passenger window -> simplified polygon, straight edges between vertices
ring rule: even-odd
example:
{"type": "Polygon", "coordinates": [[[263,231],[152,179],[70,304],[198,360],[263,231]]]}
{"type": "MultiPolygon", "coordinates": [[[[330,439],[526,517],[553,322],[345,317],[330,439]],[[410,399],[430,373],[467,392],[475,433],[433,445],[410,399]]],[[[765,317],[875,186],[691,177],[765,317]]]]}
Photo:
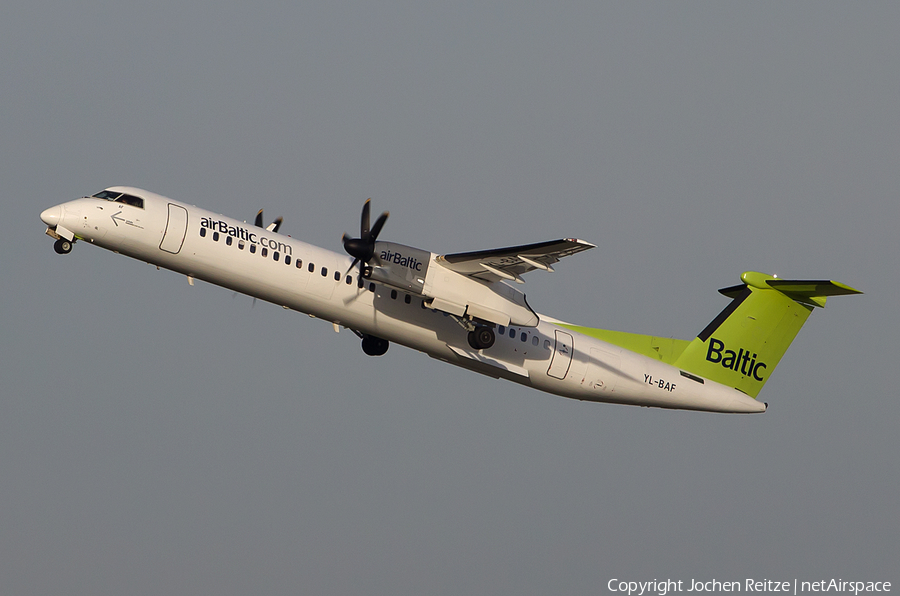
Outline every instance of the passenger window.
{"type": "Polygon", "coordinates": [[[205,237],[207,232],[206,228],[203,228],[201,227],[199,232],[201,237],[205,237]]]}
{"type": "Polygon", "coordinates": [[[213,235],[213,239],[214,241],[218,241],[219,239],[219,234],[218,232],[214,232],[213,235]]]}
{"type": "Polygon", "coordinates": [[[261,255],[262,257],[266,257],[268,253],[268,249],[265,247],[264,246],[261,250],[261,255]]]}
{"type": "Polygon", "coordinates": [[[335,281],[340,281],[341,276],[340,271],[335,270],[337,271],[334,272],[334,277],[335,281]]]}
{"type": "Polygon", "coordinates": [[[327,269],[326,267],[322,267],[321,271],[321,275],[324,277],[328,276],[327,275],[327,269]]]}
{"type": "Polygon", "coordinates": [[[509,337],[511,338],[515,338],[516,332],[515,334],[515,329],[511,328],[509,330],[509,337]]]}
{"type": "Polygon", "coordinates": [[[239,250],[243,250],[245,246],[243,241],[239,239],[238,244],[238,248],[239,250]]]}
{"type": "Polygon", "coordinates": [[[296,264],[296,268],[301,269],[302,267],[302,259],[297,259],[296,264]]]}
{"type": "Polygon", "coordinates": [[[280,253],[277,251],[273,251],[273,260],[275,261],[279,261],[280,259],[280,253]]]}
{"type": "Polygon", "coordinates": [[[352,277],[349,275],[347,275],[345,280],[347,285],[351,285],[352,283],[352,277]]]}
{"type": "Polygon", "coordinates": [[[527,334],[526,332],[522,332],[520,338],[522,342],[526,342],[527,340],[527,334]]]}
{"type": "Polygon", "coordinates": [[[544,349],[548,349],[549,350],[551,346],[551,341],[548,339],[544,341],[544,346],[543,344],[544,349]]]}
{"type": "Polygon", "coordinates": [[[536,334],[532,339],[532,345],[537,346],[539,345],[540,341],[539,337],[536,334]]]}
{"type": "Polygon", "coordinates": [[[315,266],[311,261],[308,266],[308,270],[310,273],[314,272],[315,268],[315,266]]]}
{"type": "Polygon", "coordinates": [[[285,257],[285,261],[284,261],[286,265],[290,265],[291,261],[291,257],[290,255],[286,255],[285,257]]]}
{"type": "Polygon", "coordinates": [[[498,334],[501,335],[505,335],[505,326],[500,325],[499,327],[498,325],[498,334]]]}
{"type": "Polygon", "coordinates": [[[233,237],[231,236],[227,236],[226,239],[226,245],[231,246],[233,243],[233,237]]]}
{"type": "Polygon", "coordinates": [[[392,289],[391,292],[391,299],[396,299],[398,295],[397,291],[392,289]]]}
{"type": "Polygon", "coordinates": [[[408,294],[406,294],[404,299],[406,304],[410,304],[411,302],[411,296],[408,294]]]}
{"type": "Polygon", "coordinates": [[[254,244],[251,244],[250,247],[250,252],[251,254],[255,254],[256,252],[256,247],[258,247],[254,244]]]}

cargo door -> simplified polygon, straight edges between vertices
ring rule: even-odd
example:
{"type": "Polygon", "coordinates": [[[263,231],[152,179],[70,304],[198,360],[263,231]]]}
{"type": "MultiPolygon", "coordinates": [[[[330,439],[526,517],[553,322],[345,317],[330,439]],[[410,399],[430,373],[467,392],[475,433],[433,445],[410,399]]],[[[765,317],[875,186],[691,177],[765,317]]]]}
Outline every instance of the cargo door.
{"type": "Polygon", "coordinates": [[[615,389],[620,367],[620,356],[597,348],[590,348],[590,359],[582,383],[584,386],[596,391],[604,391],[611,392],[615,389]]]}

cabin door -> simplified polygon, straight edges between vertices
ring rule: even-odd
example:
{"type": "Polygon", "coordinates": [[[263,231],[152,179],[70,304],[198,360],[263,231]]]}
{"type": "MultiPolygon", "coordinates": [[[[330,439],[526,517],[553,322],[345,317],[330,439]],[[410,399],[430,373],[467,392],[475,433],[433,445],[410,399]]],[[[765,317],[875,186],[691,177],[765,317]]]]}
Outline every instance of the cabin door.
{"type": "Polygon", "coordinates": [[[159,248],[164,251],[174,254],[176,254],[181,250],[185,237],[187,229],[188,213],[184,207],[170,203],[168,206],[168,222],[161,242],[159,248]]]}
{"type": "Polygon", "coordinates": [[[547,375],[559,379],[564,379],[568,373],[571,363],[574,350],[573,345],[573,338],[570,334],[556,329],[555,334],[555,345],[547,375]]]}

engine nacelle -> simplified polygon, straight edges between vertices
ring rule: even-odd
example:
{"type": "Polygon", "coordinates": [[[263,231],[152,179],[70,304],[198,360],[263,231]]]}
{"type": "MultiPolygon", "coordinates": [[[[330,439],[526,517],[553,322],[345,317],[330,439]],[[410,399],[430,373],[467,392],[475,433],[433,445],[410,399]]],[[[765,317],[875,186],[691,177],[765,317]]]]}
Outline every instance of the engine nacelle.
{"type": "Polygon", "coordinates": [[[375,257],[372,262],[372,271],[369,279],[418,295],[424,295],[424,289],[427,273],[432,257],[432,253],[408,246],[390,242],[375,242],[375,257]]]}

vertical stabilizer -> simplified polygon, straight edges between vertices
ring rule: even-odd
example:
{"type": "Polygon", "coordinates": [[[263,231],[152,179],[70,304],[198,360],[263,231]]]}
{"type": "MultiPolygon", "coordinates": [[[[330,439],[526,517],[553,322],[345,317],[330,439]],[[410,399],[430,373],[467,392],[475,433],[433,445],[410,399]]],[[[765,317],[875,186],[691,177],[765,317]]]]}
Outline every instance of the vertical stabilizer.
{"type": "Polygon", "coordinates": [[[680,355],[674,364],[684,370],[737,389],[755,398],[762,388],[814,308],[824,307],[827,296],[858,294],[862,292],[836,282],[783,280],[762,273],[746,272],[741,277],[744,284],[720,290],[724,295],[732,298],[732,302],[692,341],[680,355]]]}

